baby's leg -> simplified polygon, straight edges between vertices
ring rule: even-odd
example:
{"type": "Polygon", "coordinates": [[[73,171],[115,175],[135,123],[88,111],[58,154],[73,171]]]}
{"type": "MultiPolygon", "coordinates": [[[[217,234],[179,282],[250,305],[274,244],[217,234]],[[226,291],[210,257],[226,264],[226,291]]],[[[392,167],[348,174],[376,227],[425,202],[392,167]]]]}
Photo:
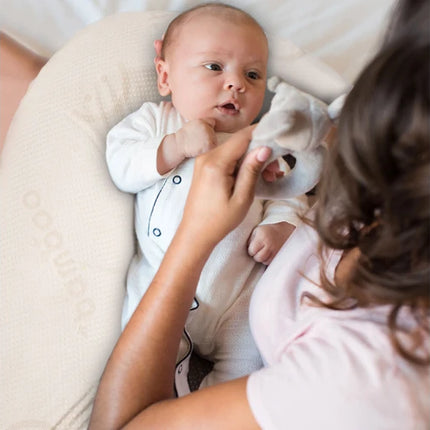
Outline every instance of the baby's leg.
{"type": "MultiPolygon", "coordinates": [[[[243,376],[247,375],[263,366],[262,360],[250,331],[248,313],[251,292],[245,288],[243,292],[223,317],[217,330],[215,338],[213,341],[214,347],[211,357],[208,357],[214,364],[212,371],[203,379],[200,388],[212,385],[243,376]]],[[[198,344],[195,349],[198,351],[198,344]]]]}
{"type": "Polygon", "coordinates": [[[121,320],[121,329],[123,330],[140,302],[140,301],[147,289],[156,271],[156,268],[152,267],[148,262],[139,255],[134,255],[131,262],[127,275],[126,286],[127,284],[126,293],[124,299],[121,320]]]}

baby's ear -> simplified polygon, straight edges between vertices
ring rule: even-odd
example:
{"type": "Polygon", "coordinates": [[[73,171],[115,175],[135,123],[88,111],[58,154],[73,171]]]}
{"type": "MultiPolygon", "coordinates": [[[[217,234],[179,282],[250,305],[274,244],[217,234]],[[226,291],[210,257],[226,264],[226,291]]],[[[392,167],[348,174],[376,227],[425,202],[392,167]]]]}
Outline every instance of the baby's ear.
{"type": "Polygon", "coordinates": [[[156,55],[156,59],[162,56],[161,55],[163,41],[162,39],[158,39],[154,41],[154,47],[156,55]]]}
{"type": "Polygon", "coordinates": [[[168,82],[168,67],[165,61],[159,57],[158,57],[153,61],[155,61],[155,65],[157,74],[157,85],[159,93],[162,97],[169,95],[171,91],[168,82]]]}

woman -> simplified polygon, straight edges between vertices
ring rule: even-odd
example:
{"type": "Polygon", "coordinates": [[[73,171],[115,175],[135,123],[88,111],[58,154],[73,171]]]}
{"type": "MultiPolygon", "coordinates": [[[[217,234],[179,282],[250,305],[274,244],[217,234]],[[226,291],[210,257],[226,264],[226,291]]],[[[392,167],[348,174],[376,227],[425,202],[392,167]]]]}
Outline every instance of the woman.
{"type": "MultiPolygon", "coordinates": [[[[267,270],[254,293],[250,311],[250,323],[266,367],[246,377],[195,392],[177,399],[172,397],[176,351],[201,270],[215,245],[243,219],[252,200],[255,181],[269,152],[268,148],[260,148],[249,154],[238,170],[237,163],[246,150],[251,134],[250,127],[238,133],[229,142],[196,159],[195,175],[181,224],[156,276],[114,349],[101,380],[90,425],[91,429],[129,428],[168,429],[292,429],[326,428],[335,429],[426,428],[429,421],[429,339],[430,213],[429,38],[391,30],[392,34],[381,51],[362,73],[348,97],[340,119],[337,142],[328,157],[318,194],[318,204],[310,221],[297,228],[267,270]]],[[[402,14],[412,2],[402,2],[397,27],[403,27],[402,14]]]]}

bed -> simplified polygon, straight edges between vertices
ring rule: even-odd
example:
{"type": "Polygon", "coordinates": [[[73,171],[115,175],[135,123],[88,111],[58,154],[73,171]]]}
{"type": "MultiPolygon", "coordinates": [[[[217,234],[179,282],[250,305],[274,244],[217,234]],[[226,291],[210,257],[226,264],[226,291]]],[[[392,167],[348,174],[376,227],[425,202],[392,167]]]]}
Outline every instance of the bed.
{"type": "MultiPolygon", "coordinates": [[[[145,80],[154,79],[152,68],[152,40],[160,36],[165,22],[175,13],[200,2],[188,0],[167,1],[117,0],[82,1],[68,0],[0,0],[1,98],[0,213],[1,236],[0,249],[0,354],[2,390],[0,401],[0,427],[6,429],[84,429],[87,425],[98,380],[118,334],[125,275],[134,244],[132,221],[133,202],[131,196],[122,195],[111,184],[104,164],[103,137],[107,129],[127,112],[137,108],[143,96],[157,100],[157,95],[145,80]],[[135,50],[142,38],[146,44],[131,66],[124,40],[135,50]],[[120,63],[113,78],[106,71],[114,61],[120,63]],[[99,72],[92,76],[94,64],[99,72]],[[111,57],[103,57],[105,50],[111,57]]],[[[264,1],[238,0],[226,2],[243,8],[255,16],[270,35],[273,58],[271,71],[329,101],[347,89],[378,46],[383,35],[393,0],[270,0],[264,1]]]]}

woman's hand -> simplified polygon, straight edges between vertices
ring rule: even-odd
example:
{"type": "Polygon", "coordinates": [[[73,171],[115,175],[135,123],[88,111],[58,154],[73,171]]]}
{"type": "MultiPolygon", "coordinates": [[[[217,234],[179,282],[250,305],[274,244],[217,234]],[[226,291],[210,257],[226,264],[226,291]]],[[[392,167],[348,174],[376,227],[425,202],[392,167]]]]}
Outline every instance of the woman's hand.
{"type": "Polygon", "coordinates": [[[244,219],[254,198],[255,185],[264,163],[269,157],[272,151],[267,147],[260,147],[251,152],[239,163],[246,151],[252,135],[253,125],[236,133],[223,144],[208,152],[196,158],[192,185],[188,197],[180,229],[185,228],[192,232],[193,241],[198,240],[203,241],[212,247],[244,219]]]}

